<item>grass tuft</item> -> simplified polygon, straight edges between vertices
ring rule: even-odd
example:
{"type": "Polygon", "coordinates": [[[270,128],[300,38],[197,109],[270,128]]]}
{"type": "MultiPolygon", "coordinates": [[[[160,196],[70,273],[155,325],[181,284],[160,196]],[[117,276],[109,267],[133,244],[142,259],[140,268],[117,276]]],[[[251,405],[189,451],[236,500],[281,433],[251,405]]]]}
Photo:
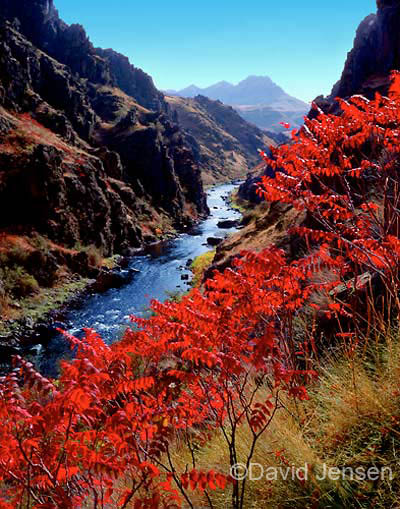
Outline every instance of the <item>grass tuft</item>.
{"type": "Polygon", "coordinates": [[[211,266],[215,257],[216,250],[211,250],[213,251],[208,251],[199,256],[192,262],[191,269],[194,275],[192,283],[193,287],[198,287],[201,285],[205,271],[211,266]]]}
{"type": "MultiPolygon", "coordinates": [[[[400,481],[400,332],[390,332],[384,342],[371,344],[364,353],[350,357],[344,351],[324,360],[319,367],[320,378],[309,390],[310,400],[301,402],[282,397],[283,408],[278,411],[267,432],[260,440],[252,462],[264,466],[264,478],[249,482],[244,507],[253,509],[294,508],[385,508],[398,507],[400,481]],[[307,465],[308,478],[304,480],[290,474],[285,481],[280,474],[275,478],[266,479],[266,472],[275,472],[281,468],[284,473],[288,467],[301,468],[307,465]],[[351,479],[350,469],[362,468],[365,473],[374,466],[384,473],[375,480],[351,479]],[[321,479],[328,468],[340,468],[340,479],[321,479]]],[[[216,432],[207,446],[198,450],[196,460],[198,470],[214,470],[228,473],[229,457],[221,432],[216,432]]],[[[239,462],[245,458],[251,439],[247,425],[242,425],[238,437],[239,462]]],[[[230,507],[230,491],[209,492],[215,509],[230,507]]],[[[177,439],[174,459],[184,470],[186,464],[190,465],[192,460],[177,439]]],[[[195,507],[209,507],[199,494],[195,507]]],[[[265,397],[269,391],[265,387],[265,397]]]]}

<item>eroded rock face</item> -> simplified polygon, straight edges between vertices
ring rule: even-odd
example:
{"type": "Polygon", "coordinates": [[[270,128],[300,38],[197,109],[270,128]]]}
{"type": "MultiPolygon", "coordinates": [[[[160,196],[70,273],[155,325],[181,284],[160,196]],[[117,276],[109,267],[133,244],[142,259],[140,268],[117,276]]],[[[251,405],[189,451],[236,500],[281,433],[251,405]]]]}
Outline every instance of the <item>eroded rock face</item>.
{"type": "MultiPolygon", "coordinates": [[[[34,112],[38,110],[41,115],[41,122],[46,123],[59,134],[68,137],[68,125],[72,127],[80,137],[90,140],[96,120],[96,116],[88,100],[85,84],[71,73],[70,69],[36,48],[13,26],[6,22],[0,29],[0,86],[4,91],[3,98],[0,102],[7,109],[24,112],[34,112]],[[57,128],[55,116],[59,116],[60,125],[64,124],[64,128],[57,128]],[[49,117],[53,117],[54,121],[52,125],[49,117]],[[45,120],[47,110],[49,119],[45,120]]],[[[70,141],[72,138],[72,132],[70,132],[70,141]]]]}
{"type": "Polygon", "coordinates": [[[38,231],[56,242],[71,246],[75,243],[92,244],[102,248],[105,254],[130,250],[130,246],[139,247],[151,229],[160,229],[160,223],[180,225],[187,224],[208,212],[199,169],[178,128],[169,117],[163,96],[155,87],[150,77],[130,64],[127,58],[110,50],[98,50],[93,47],[82,27],[78,25],[67,26],[59,17],[52,0],[0,0],[0,228],[22,232],[38,231]]]}
{"type": "Polygon", "coordinates": [[[158,111],[165,110],[165,101],[162,93],[158,91],[154,85],[152,78],[140,69],[133,66],[127,57],[110,49],[105,50],[97,48],[95,53],[104,59],[109,63],[112,74],[115,80],[116,85],[128,95],[136,99],[139,104],[151,110],[158,111]]]}
{"type": "Polygon", "coordinates": [[[386,93],[388,89],[390,71],[394,69],[400,69],[400,0],[377,0],[377,13],[369,15],[363,20],[358,28],[354,42],[354,46],[348,55],[341,78],[333,88],[331,95],[326,98],[320,97],[315,100],[324,111],[333,112],[337,111],[337,106],[334,102],[334,97],[348,97],[354,94],[361,94],[367,97],[373,97],[376,91],[386,93]]]}
{"type": "Polygon", "coordinates": [[[25,232],[38,231],[58,243],[72,246],[76,244],[95,245],[101,248],[106,256],[132,246],[140,246],[142,238],[140,225],[135,216],[135,201],[133,196],[130,208],[126,197],[121,197],[120,189],[111,187],[100,159],[82,156],[78,173],[74,164],[68,164],[64,159],[66,154],[56,148],[40,144],[35,146],[32,153],[0,154],[0,229],[25,232]]]}
{"type": "Polygon", "coordinates": [[[93,46],[89,40],[83,27],[77,24],[67,25],[59,17],[52,0],[2,0],[0,4],[1,12],[0,17],[6,20],[14,21],[14,26],[35,46],[61,63],[68,65],[73,72],[92,81],[109,84],[113,81],[107,61],[97,56],[93,46]]]}
{"type": "Polygon", "coordinates": [[[40,46],[44,41],[50,37],[50,32],[55,32],[59,21],[58,14],[55,8],[52,0],[5,0],[1,2],[1,9],[0,16],[4,19],[12,20],[17,18],[19,27],[35,45],[40,46]]]}
{"type": "Polygon", "coordinates": [[[59,17],[52,0],[2,0],[0,4],[2,12],[1,18],[11,20],[17,20],[15,26],[36,46],[61,63],[65,64],[74,72],[94,83],[100,83],[104,85],[117,86],[126,93],[136,99],[138,103],[152,110],[162,110],[165,105],[162,94],[156,89],[150,76],[132,65],[126,57],[110,49],[105,50],[98,48],[94,48],[82,26],[78,24],[67,25],[59,17]]]}
{"type": "Polygon", "coordinates": [[[199,215],[208,209],[202,187],[197,184],[201,178],[200,171],[195,163],[191,152],[184,144],[183,138],[177,126],[171,123],[167,116],[161,114],[156,116],[152,113],[136,112],[132,109],[114,128],[104,135],[105,142],[111,149],[119,153],[125,169],[124,174],[125,179],[139,194],[142,190],[153,197],[155,204],[167,211],[176,219],[177,224],[182,222],[180,213],[185,207],[185,203],[191,203],[199,215]]]}

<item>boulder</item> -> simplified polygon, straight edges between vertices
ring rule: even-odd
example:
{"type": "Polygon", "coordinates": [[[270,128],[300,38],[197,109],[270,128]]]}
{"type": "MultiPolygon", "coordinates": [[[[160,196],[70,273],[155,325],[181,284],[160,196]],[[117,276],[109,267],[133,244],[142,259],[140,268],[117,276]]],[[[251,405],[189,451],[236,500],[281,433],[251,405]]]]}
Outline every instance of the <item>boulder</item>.
{"type": "Polygon", "coordinates": [[[222,243],[224,239],[223,238],[213,237],[208,237],[207,240],[207,244],[213,246],[217,246],[222,243]]]}
{"type": "Polygon", "coordinates": [[[223,220],[218,222],[217,224],[218,228],[223,229],[227,229],[234,228],[238,226],[240,221],[238,220],[230,219],[232,220],[227,219],[229,220],[223,220]]]}
{"type": "Polygon", "coordinates": [[[109,271],[103,270],[97,278],[95,282],[90,286],[90,291],[97,293],[103,293],[108,290],[112,288],[119,288],[129,283],[132,279],[135,273],[138,272],[131,269],[126,270],[111,270],[109,271]]]}

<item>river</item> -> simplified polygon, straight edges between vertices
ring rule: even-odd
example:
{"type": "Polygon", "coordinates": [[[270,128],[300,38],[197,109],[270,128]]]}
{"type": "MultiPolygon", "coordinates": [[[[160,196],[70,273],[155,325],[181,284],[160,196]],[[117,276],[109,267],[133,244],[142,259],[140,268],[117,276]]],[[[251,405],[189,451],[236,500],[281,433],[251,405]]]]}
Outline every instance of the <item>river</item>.
{"type": "MultiPolygon", "coordinates": [[[[186,233],[179,234],[176,238],[156,247],[143,256],[132,257],[129,267],[139,270],[130,282],[121,288],[110,290],[104,293],[88,295],[76,309],[71,309],[65,317],[66,331],[80,337],[84,328],[91,328],[96,330],[107,343],[111,343],[119,339],[130,322],[130,315],[145,316],[149,311],[150,301],[154,299],[164,301],[178,292],[183,292],[189,289],[192,275],[187,262],[212,249],[207,243],[207,237],[225,237],[237,228],[221,229],[216,224],[223,219],[240,219],[241,215],[238,211],[231,209],[226,199],[236,186],[232,184],[223,184],[208,190],[209,217],[201,222],[186,233]]],[[[69,346],[63,335],[55,335],[46,346],[38,346],[38,354],[32,359],[39,371],[48,376],[57,376],[59,360],[71,356],[69,346]]]]}

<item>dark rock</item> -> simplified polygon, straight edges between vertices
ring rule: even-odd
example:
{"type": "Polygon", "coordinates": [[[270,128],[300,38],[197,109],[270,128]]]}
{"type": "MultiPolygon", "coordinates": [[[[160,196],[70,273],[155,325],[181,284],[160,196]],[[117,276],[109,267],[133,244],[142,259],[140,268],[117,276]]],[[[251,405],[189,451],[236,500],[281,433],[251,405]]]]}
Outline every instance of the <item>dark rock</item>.
{"type": "Polygon", "coordinates": [[[146,254],[146,250],[143,248],[127,248],[123,250],[122,254],[125,258],[129,259],[136,256],[143,256],[146,254]]]}
{"type": "Polygon", "coordinates": [[[58,265],[57,260],[51,253],[46,253],[42,251],[38,250],[32,252],[28,255],[25,263],[25,267],[29,273],[33,275],[41,286],[49,287],[52,286],[55,281],[57,276],[56,273],[58,269],[58,265]]]}
{"type": "Polygon", "coordinates": [[[257,191],[260,184],[262,175],[264,175],[273,178],[275,175],[275,170],[265,164],[261,172],[257,175],[249,174],[246,180],[239,186],[238,193],[238,197],[243,200],[250,202],[254,204],[259,204],[264,200],[262,196],[259,195],[257,191]]]}
{"type": "Polygon", "coordinates": [[[15,344],[15,340],[11,337],[7,336],[0,336],[0,359],[4,360],[9,358],[14,355],[17,355],[21,353],[21,347],[17,344],[15,344]]]}
{"type": "Polygon", "coordinates": [[[119,288],[129,283],[132,279],[135,273],[134,270],[113,270],[111,271],[102,271],[98,277],[95,282],[90,288],[91,291],[97,293],[103,293],[108,290],[112,288],[119,288]]]}
{"type": "Polygon", "coordinates": [[[181,276],[181,280],[185,281],[189,280],[189,275],[187,274],[182,274],[181,276]]]}
{"type": "Polygon", "coordinates": [[[250,175],[246,180],[239,188],[238,193],[238,197],[243,200],[256,204],[261,203],[262,199],[257,192],[257,188],[261,182],[261,175],[254,176],[250,175]]]}
{"type": "Polygon", "coordinates": [[[112,73],[118,87],[126,93],[136,99],[138,103],[151,110],[160,111],[165,109],[163,94],[158,91],[154,85],[152,78],[140,69],[136,68],[132,65],[127,57],[110,49],[105,50],[97,48],[95,53],[108,62],[112,73]]]}
{"type": "Polygon", "coordinates": [[[153,245],[157,243],[157,238],[155,235],[151,234],[145,234],[143,237],[143,239],[145,243],[150,245],[153,244],[153,245]]]}
{"type": "MultiPolygon", "coordinates": [[[[355,94],[361,94],[369,98],[373,98],[376,92],[387,93],[390,80],[388,75],[392,69],[400,69],[400,34],[399,30],[400,20],[400,0],[378,0],[377,4],[378,8],[377,13],[367,16],[361,23],[357,30],[353,48],[348,55],[341,78],[333,88],[331,95],[326,98],[318,97],[315,101],[322,110],[326,112],[339,113],[339,108],[334,99],[338,97],[345,98],[355,94]]],[[[313,111],[310,116],[315,116],[317,112],[313,111]]]]}
{"type": "Polygon", "coordinates": [[[239,222],[239,220],[222,220],[217,223],[218,228],[224,229],[228,229],[233,228],[238,226],[239,222]]]}
{"type": "Polygon", "coordinates": [[[123,256],[119,257],[116,263],[117,263],[118,267],[123,268],[121,269],[126,269],[129,267],[130,263],[130,257],[126,256],[123,256]]]}
{"type": "Polygon", "coordinates": [[[217,246],[223,242],[223,240],[222,238],[212,237],[208,237],[207,239],[207,243],[212,246],[217,246]]]}
{"type": "Polygon", "coordinates": [[[176,220],[176,224],[180,227],[194,218],[184,214],[184,203],[193,203],[198,215],[204,215],[209,212],[202,184],[200,171],[190,151],[184,144],[184,140],[181,134],[175,130],[169,120],[164,114],[147,116],[143,114],[133,116],[131,111],[104,137],[104,142],[113,150],[119,153],[125,169],[124,178],[139,195],[140,189],[149,194],[157,205],[167,211],[176,220]]]}
{"type": "Polygon", "coordinates": [[[123,173],[123,168],[119,154],[115,152],[109,150],[105,147],[101,147],[93,150],[92,153],[101,159],[103,163],[104,168],[106,175],[114,179],[121,180],[123,173]]]}

